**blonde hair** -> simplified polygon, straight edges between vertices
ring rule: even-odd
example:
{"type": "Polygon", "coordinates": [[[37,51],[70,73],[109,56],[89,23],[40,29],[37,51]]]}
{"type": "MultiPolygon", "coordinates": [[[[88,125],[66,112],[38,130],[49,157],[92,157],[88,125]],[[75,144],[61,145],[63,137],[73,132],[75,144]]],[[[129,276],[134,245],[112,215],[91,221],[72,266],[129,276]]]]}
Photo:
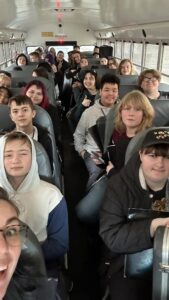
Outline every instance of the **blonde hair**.
{"type": "Polygon", "coordinates": [[[141,122],[136,131],[136,133],[137,133],[145,129],[150,127],[152,124],[153,119],[155,114],[154,110],[150,102],[146,96],[141,92],[137,90],[133,90],[125,95],[119,103],[119,104],[116,111],[115,119],[114,124],[115,122],[115,128],[118,132],[123,133],[127,132],[126,131],[126,127],[122,120],[121,112],[124,107],[129,106],[134,106],[134,107],[142,110],[143,112],[143,117],[141,122]]]}
{"type": "Polygon", "coordinates": [[[133,64],[130,59],[125,59],[121,60],[121,61],[118,67],[118,74],[122,75],[121,74],[121,69],[124,63],[129,63],[131,66],[131,70],[130,75],[136,74],[135,73],[135,72],[133,64]]]}

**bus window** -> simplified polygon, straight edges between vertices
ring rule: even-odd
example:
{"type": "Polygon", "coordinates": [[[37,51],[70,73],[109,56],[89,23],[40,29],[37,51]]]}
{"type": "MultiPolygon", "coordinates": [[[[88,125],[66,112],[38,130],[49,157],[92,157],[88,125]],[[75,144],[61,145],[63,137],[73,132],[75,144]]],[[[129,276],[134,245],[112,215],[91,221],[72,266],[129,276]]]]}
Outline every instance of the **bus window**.
{"type": "Polygon", "coordinates": [[[131,43],[129,42],[124,42],[124,58],[127,58],[131,59],[131,43]]]}
{"type": "Polygon", "coordinates": [[[162,66],[161,72],[167,75],[169,75],[169,47],[168,45],[164,45],[163,51],[163,55],[162,66]]]}
{"type": "Polygon", "coordinates": [[[122,42],[116,42],[116,46],[115,51],[116,51],[115,56],[116,57],[120,59],[122,58],[121,53],[122,42]]]}
{"type": "Polygon", "coordinates": [[[92,53],[94,49],[94,45],[81,45],[80,48],[80,52],[90,51],[89,52],[91,51],[92,53]]]}
{"type": "Polygon", "coordinates": [[[141,63],[142,57],[141,52],[142,54],[143,44],[141,43],[133,43],[133,57],[132,59],[133,65],[134,63],[137,67],[137,69],[140,73],[141,71],[141,63]]]}
{"type": "Polygon", "coordinates": [[[27,53],[28,55],[32,52],[33,52],[38,48],[40,48],[38,47],[42,48],[43,51],[43,47],[37,46],[29,46],[25,49],[27,49],[27,53]]]}
{"type": "Polygon", "coordinates": [[[145,63],[144,67],[150,69],[157,69],[158,53],[159,45],[150,44],[146,44],[146,50],[145,63]]]}

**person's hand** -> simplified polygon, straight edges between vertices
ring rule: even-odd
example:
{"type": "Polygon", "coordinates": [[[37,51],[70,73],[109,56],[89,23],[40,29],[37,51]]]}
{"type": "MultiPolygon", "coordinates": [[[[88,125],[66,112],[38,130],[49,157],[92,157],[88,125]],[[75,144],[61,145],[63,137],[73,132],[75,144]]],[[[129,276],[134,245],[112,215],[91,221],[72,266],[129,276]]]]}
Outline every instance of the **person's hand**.
{"type": "Polygon", "coordinates": [[[54,73],[58,72],[57,71],[57,69],[56,65],[52,64],[51,66],[54,73]]]}
{"type": "Polygon", "coordinates": [[[78,81],[77,81],[72,84],[72,88],[81,87],[81,83],[78,81]]]}
{"type": "Polygon", "coordinates": [[[165,226],[169,227],[169,218],[157,218],[153,220],[152,221],[150,227],[150,233],[151,237],[154,237],[156,230],[159,226],[165,226]]]}
{"type": "Polygon", "coordinates": [[[84,101],[83,99],[82,104],[84,107],[89,107],[91,103],[91,100],[87,99],[85,95],[84,101]]]}
{"type": "Polygon", "coordinates": [[[114,166],[111,161],[109,161],[107,166],[106,169],[106,173],[108,174],[111,169],[115,167],[114,166]]]}

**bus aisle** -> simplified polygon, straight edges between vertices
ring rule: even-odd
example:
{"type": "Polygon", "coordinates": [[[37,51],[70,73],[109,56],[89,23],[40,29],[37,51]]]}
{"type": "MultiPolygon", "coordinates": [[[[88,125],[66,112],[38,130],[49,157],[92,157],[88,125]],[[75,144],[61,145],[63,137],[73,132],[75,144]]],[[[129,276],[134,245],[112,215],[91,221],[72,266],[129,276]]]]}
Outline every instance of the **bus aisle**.
{"type": "Polygon", "coordinates": [[[89,229],[77,219],[75,212],[75,206],[84,195],[85,191],[85,186],[87,181],[88,175],[82,160],[74,149],[73,142],[73,138],[71,133],[69,129],[68,123],[65,117],[62,122],[63,159],[64,161],[64,179],[65,197],[67,201],[69,216],[70,244],[70,248],[68,256],[68,262],[69,274],[70,278],[73,282],[73,288],[70,294],[70,300],[97,300],[99,299],[97,294],[98,290],[97,273],[97,260],[94,258],[97,257],[98,250],[96,247],[91,230],[89,235],[89,229]]]}

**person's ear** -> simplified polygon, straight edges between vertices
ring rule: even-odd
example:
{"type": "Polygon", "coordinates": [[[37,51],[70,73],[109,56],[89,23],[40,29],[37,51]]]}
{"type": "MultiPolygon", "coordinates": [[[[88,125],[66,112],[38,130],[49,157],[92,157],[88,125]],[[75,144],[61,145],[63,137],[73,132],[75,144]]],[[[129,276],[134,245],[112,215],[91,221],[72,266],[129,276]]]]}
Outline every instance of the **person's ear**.
{"type": "Polygon", "coordinates": [[[36,110],[33,110],[32,113],[33,119],[36,115],[36,110]]]}
{"type": "Polygon", "coordinates": [[[143,153],[140,151],[139,152],[139,156],[142,163],[142,157],[143,153]]]}

